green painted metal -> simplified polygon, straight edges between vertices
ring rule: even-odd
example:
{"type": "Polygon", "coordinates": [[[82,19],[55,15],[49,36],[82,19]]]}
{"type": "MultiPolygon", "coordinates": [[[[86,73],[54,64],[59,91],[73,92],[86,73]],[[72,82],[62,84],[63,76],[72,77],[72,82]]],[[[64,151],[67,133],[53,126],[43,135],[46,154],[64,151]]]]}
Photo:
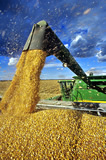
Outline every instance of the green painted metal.
{"type": "MultiPolygon", "coordinates": [[[[102,103],[106,103],[106,94],[102,92],[97,91],[96,89],[92,89],[89,84],[87,84],[82,80],[76,76],[77,77],[72,77],[75,79],[69,80],[63,80],[57,81],[60,83],[62,96],[62,100],[65,101],[81,102],[102,103]]],[[[101,88],[104,89],[106,88],[106,76],[88,76],[89,81],[90,79],[91,84],[92,82],[101,88]]]]}

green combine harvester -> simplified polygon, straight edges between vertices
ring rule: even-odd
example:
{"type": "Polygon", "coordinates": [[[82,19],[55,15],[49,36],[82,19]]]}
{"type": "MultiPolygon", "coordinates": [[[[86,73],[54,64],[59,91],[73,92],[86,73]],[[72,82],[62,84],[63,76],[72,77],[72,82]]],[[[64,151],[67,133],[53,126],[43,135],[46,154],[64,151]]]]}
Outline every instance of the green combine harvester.
{"type": "Polygon", "coordinates": [[[61,96],[54,97],[50,98],[47,100],[41,100],[38,104],[37,106],[43,108],[66,108],[79,110],[84,111],[92,112],[96,112],[99,114],[97,115],[105,114],[106,112],[106,76],[93,76],[92,73],[88,76],[85,73],[80,66],[76,61],[69,51],[63,44],[52,30],[46,21],[43,20],[34,25],[26,43],[23,50],[25,50],[23,51],[37,49],[39,50],[46,51],[47,55],[48,56],[53,55],[57,57],[63,64],[64,67],[67,67],[77,75],[70,80],[61,80],[59,81],[61,89],[61,96]]]}
{"type": "MultiPolygon", "coordinates": [[[[62,96],[62,100],[65,101],[69,101],[78,102],[76,103],[81,102],[98,103],[106,103],[106,94],[103,93],[105,92],[100,92],[95,89],[92,89],[89,84],[85,83],[83,80],[78,77],[75,76],[73,80],[61,80],[59,81],[61,88],[62,96]]],[[[88,76],[89,81],[95,85],[93,86],[99,86],[99,87],[104,89],[105,86],[106,88],[106,76],[95,76],[91,75],[93,76],[88,76]]]]}

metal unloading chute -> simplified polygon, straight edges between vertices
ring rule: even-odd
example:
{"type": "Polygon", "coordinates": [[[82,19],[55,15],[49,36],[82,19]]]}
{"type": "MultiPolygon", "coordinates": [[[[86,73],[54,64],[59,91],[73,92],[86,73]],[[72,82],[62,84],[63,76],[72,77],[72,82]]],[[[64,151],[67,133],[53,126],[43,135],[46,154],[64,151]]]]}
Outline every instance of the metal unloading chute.
{"type": "Polygon", "coordinates": [[[69,51],[63,44],[52,30],[46,21],[42,20],[36,24],[34,24],[31,32],[24,47],[23,51],[30,50],[41,50],[46,51],[47,55],[47,56],[54,55],[64,64],[66,64],[69,69],[71,70],[80,78],[92,88],[95,89],[100,92],[106,93],[106,90],[103,89],[94,84],[90,81],[85,73],[80,66],[76,61],[72,55],[71,55],[69,51]]]}

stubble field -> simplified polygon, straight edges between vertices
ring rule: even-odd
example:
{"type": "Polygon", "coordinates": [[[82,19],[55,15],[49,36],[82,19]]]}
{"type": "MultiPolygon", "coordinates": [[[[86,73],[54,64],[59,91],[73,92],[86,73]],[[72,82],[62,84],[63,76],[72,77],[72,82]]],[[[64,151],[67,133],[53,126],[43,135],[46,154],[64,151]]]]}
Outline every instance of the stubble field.
{"type": "MultiPolygon", "coordinates": [[[[39,93],[40,99],[45,99],[56,96],[61,94],[60,87],[58,81],[59,80],[41,80],[40,83],[40,89],[39,93]]],[[[10,85],[11,83],[11,81],[0,81],[0,96],[3,96],[6,91],[10,85]]]]}

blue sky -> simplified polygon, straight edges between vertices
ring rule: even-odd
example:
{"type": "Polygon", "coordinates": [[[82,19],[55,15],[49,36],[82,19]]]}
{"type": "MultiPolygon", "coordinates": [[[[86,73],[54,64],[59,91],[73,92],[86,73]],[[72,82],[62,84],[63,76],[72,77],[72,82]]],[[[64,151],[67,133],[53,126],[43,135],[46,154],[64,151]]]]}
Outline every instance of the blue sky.
{"type": "MultiPolygon", "coordinates": [[[[30,0],[6,0],[6,4],[4,0],[0,0],[0,22],[2,22],[0,25],[0,80],[7,80],[12,79],[14,74],[16,70],[16,64],[22,52],[25,43],[29,35],[33,25],[43,19],[47,21],[50,26],[70,52],[86,73],[88,74],[92,72],[96,75],[106,75],[106,44],[105,46],[106,40],[106,1],[104,0],[73,0],[30,0]]],[[[71,78],[74,74],[67,68],[63,68],[62,63],[53,56],[51,56],[46,58],[46,62],[41,75],[41,79],[67,79],[71,78]]]]}

